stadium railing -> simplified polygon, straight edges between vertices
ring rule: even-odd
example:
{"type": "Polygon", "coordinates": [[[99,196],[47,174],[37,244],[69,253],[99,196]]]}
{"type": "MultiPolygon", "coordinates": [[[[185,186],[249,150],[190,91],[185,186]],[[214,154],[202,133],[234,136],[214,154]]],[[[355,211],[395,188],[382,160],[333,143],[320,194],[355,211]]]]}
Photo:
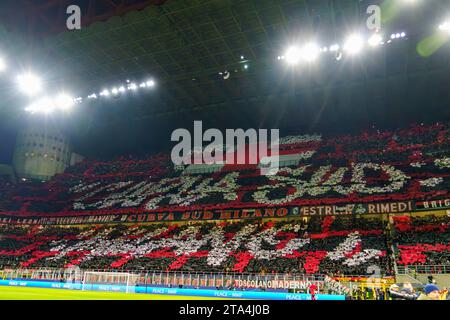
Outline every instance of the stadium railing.
{"type": "MultiPolygon", "coordinates": [[[[217,288],[241,290],[307,290],[311,284],[316,284],[319,293],[325,289],[325,275],[319,274],[312,275],[300,274],[269,274],[239,273],[186,272],[139,270],[127,270],[125,271],[132,274],[137,275],[137,286],[146,286],[177,287],[208,288],[217,288]],[[283,283],[283,287],[273,287],[274,282],[283,283]],[[271,285],[267,284],[272,281],[271,285]]],[[[19,280],[23,279],[49,281],[72,283],[81,283],[85,272],[124,272],[125,270],[118,270],[94,269],[85,270],[77,269],[54,269],[50,268],[32,269],[27,269],[3,269],[0,273],[1,279],[14,280],[19,280]]],[[[350,288],[358,282],[354,279],[363,277],[370,278],[370,275],[346,275],[344,280],[350,288]]],[[[343,275],[335,275],[340,279],[343,275]]]]}
{"type": "Polygon", "coordinates": [[[410,275],[415,273],[418,274],[450,274],[450,265],[412,265],[406,266],[398,265],[397,268],[398,270],[398,274],[405,275],[410,275]]]}
{"type": "MultiPolygon", "coordinates": [[[[266,279],[282,281],[320,281],[324,279],[324,275],[287,274],[266,274],[248,273],[206,272],[189,272],[173,271],[135,270],[129,269],[125,270],[119,269],[78,269],[80,277],[85,271],[94,272],[126,272],[140,275],[142,284],[160,282],[164,282],[168,279],[181,279],[218,280],[232,279],[243,280],[261,280],[266,279]]],[[[0,267],[4,276],[15,278],[22,276],[33,278],[39,278],[55,280],[64,278],[75,269],[41,268],[36,269],[30,268],[14,269],[4,268],[0,267]]]]}

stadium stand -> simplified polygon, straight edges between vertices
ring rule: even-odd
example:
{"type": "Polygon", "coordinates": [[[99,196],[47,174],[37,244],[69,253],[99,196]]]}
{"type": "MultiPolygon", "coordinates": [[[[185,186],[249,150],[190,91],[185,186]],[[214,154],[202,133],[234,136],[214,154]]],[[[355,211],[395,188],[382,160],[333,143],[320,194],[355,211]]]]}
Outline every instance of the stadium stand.
{"type": "Polygon", "coordinates": [[[180,169],[175,171],[168,155],[151,156],[145,159],[127,159],[123,158],[108,162],[85,161],[69,169],[46,184],[19,184],[13,196],[3,200],[2,211],[6,213],[18,211],[30,214],[53,213],[59,215],[79,214],[84,211],[88,212],[107,213],[138,212],[215,209],[257,207],[280,205],[320,206],[324,205],[376,203],[390,201],[424,201],[448,198],[449,136],[448,126],[440,123],[428,126],[418,125],[395,132],[382,131],[366,132],[358,136],[345,136],[325,139],[315,136],[304,136],[290,137],[287,144],[281,140],[280,154],[299,154],[299,163],[281,168],[276,176],[261,176],[257,166],[240,171],[233,171],[226,164],[220,172],[205,174],[184,174],[180,169]]]}
{"type": "Polygon", "coordinates": [[[297,221],[260,222],[250,221],[225,222],[217,224],[203,223],[178,225],[170,224],[100,226],[95,228],[77,227],[35,226],[29,230],[29,226],[2,226],[0,262],[4,267],[46,267],[61,268],[76,265],[84,269],[109,269],[183,271],[267,273],[345,274],[347,275],[366,274],[367,266],[374,263],[381,266],[384,274],[392,274],[392,269],[387,258],[388,246],[379,221],[364,220],[354,223],[352,218],[340,218],[338,231],[330,226],[318,233],[312,233],[313,229],[321,228],[326,222],[327,218],[313,220],[309,223],[297,221]],[[362,228],[355,228],[355,224],[362,228]]]}
{"type": "MultiPolygon", "coordinates": [[[[4,219],[47,217],[88,216],[152,212],[164,215],[173,211],[218,210],[257,208],[264,212],[281,205],[317,206],[355,204],[351,210],[367,210],[360,204],[374,204],[389,201],[428,201],[448,198],[449,174],[449,131],[446,125],[438,123],[430,126],[418,125],[395,132],[378,131],[359,135],[324,139],[319,136],[292,136],[281,140],[280,152],[302,154],[304,158],[297,164],[283,167],[276,176],[261,176],[256,167],[234,172],[225,166],[221,172],[198,175],[187,175],[172,167],[169,157],[163,154],[145,158],[122,158],[108,162],[83,161],[45,184],[19,183],[13,189],[13,196],[1,196],[4,219]]],[[[191,221],[147,223],[130,223],[82,225],[54,226],[39,222],[31,226],[25,223],[2,225],[1,236],[0,264],[4,267],[46,267],[59,268],[75,266],[85,269],[103,269],[224,272],[229,273],[268,273],[346,275],[367,275],[369,266],[377,265],[383,275],[394,275],[394,262],[401,266],[426,264],[448,265],[450,247],[448,230],[449,218],[445,216],[427,216],[393,215],[394,228],[380,215],[344,215],[315,211],[310,206],[304,217],[283,214],[284,219],[275,219],[271,216],[254,219],[221,220],[196,223],[191,221]]]]}
{"type": "MultiPolygon", "coordinates": [[[[404,265],[422,264],[429,265],[450,265],[450,234],[448,230],[450,226],[450,220],[449,216],[439,217],[432,215],[423,217],[412,217],[404,216],[394,217],[395,223],[396,233],[394,237],[398,259],[396,263],[404,265]]],[[[443,271],[437,270],[439,273],[443,271]]]]}

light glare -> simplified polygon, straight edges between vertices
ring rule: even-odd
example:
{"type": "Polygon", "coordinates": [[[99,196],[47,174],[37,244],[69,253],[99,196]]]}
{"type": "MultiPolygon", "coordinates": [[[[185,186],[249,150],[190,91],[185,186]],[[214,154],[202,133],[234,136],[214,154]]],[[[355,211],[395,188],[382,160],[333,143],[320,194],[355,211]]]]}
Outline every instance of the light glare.
{"type": "Polygon", "coordinates": [[[5,69],[6,71],[6,64],[4,60],[0,57],[0,72],[4,71],[5,69]]]}
{"type": "Polygon", "coordinates": [[[441,31],[450,32],[450,22],[447,21],[443,23],[439,26],[439,28],[441,31]]]}
{"type": "Polygon", "coordinates": [[[17,78],[20,90],[27,95],[32,96],[38,93],[42,90],[42,84],[40,79],[36,76],[30,73],[31,74],[26,74],[18,76],[17,78]]]}
{"type": "Polygon", "coordinates": [[[338,44],[334,44],[330,46],[330,50],[331,52],[335,52],[339,50],[339,48],[340,48],[338,44]]]}
{"type": "Polygon", "coordinates": [[[298,64],[301,58],[301,51],[298,47],[294,46],[292,46],[286,51],[285,56],[286,60],[289,64],[294,65],[298,64]]]}
{"type": "Polygon", "coordinates": [[[380,45],[383,39],[381,35],[377,34],[373,34],[369,39],[368,42],[370,46],[376,46],[380,45]]]}
{"type": "Polygon", "coordinates": [[[344,46],[344,50],[350,54],[356,54],[360,52],[362,50],[364,41],[363,41],[361,36],[359,35],[354,34],[354,35],[349,36],[346,41],[344,46]]]}
{"type": "Polygon", "coordinates": [[[314,43],[309,43],[307,44],[301,48],[300,52],[301,58],[304,61],[308,62],[312,62],[316,60],[319,55],[320,51],[320,48],[314,43]]]}
{"type": "Polygon", "coordinates": [[[75,102],[73,98],[72,97],[64,93],[59,95],[55,98],[54,104],[55,104],[57,108],[64,110],[68,110],[69,109],[73,106],[75,102]]]}
{"type": "Polygon", "coordinates": [[[43,113],[48,114],[52,112],[55,108],[55,104],[53,100],[47,97],[42,97],[35,102],[28,106],[25,110],[32,113],[43,113]]]}

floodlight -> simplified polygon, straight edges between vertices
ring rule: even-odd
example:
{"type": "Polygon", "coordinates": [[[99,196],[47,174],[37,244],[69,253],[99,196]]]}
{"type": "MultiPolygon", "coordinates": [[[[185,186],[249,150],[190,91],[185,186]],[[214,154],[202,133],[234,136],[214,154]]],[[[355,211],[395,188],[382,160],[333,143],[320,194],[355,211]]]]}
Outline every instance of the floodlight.
{"type": "Polygon", "coordinates": [[[100,91],[100,96],[109,96],[110,93],[109,92],[106,88],[105,91],[104,89],[101,93],[100,91]]]}
{"type": "Polygon", "coordinates": [[[294,46],[293,46],[289,48],[288,49],[285,54],[286,60],[289,64],[294,65],[298,64],[301,58],[301,51],[298,47],[294,46]]]}
{"type": "Polygon", "coordinates": [[[59,95],[54,99],[54,105],[55,103],[56,107],[62,110],[67,110],[71,108],[74,104],[75,103],[74,99],[70,96],[66,94],[63,93],[59,95]]]}
{"type": "Polygon", "coordinates": [[[368,42],[370,46],[377,46],[381,44],[383,40],[383,37],[379,34],[374,34],[369,38],[368,42]]]}
{"type": "Polygon", "coordinates": [[[38,107],[37,111],[40,112],[42,112],[48,114],[54,111],[55,109],[55,104],[53,100],[49,98],[45,97],[38,102],[38,107]]]}
{"type": "Polygon", "coordinates": [[[152,80],[150,80],[146,82],[147,87],[153,87],[155,84],[156,83],[152,80]]]}
{"type": "Polygon", "coordinates": [[[137,85],[135,83],[131,83],[130,85],[129,83],[128,89],[131,90],[136,90],[137,89],[137,85]]]}
{"type": "Polygon", "coordinates": [[[120,86],[118,90],[120,91],[118,92],[123,92],[121,93],[125,92],[125,87],[121,86],[121,88],[120,86]]]}
{"type": "Polygon", "coordinates": [[[47,113],[47,114],[51,112],[55,109],[55,104],[53,100],[47,97],[42,97],[33,103],[25,109],[27,112],[36,113],[47,113]]]}
{"type": "Polygon", "coordinates": [[[119,92],[117,88],[113,88],[111,91],[111,92],[113,95],[117,95],[119,92]]]}
{"type": "Polygon", "coordinates": [[[448,21],[446,21],[440,25],[439,28],[441,31],[450,32],[450,22],[448,21]]]}
{"type": "Polygon", "coordinates": [[[351,54],[355,54],[359,53],[362,49],[364,44],[364,42],[361,36],[357,34],[352,34],[354,35],[349,36],[346,41],[344,46],[344,50],[349,53],[351,54]]]}
{"type": "Polygon", "coordinates": [[[314,43],[309,43],[305,45],[300,49],[301,60],[308,62],[312,62],[316,60],[320,52],[320,48],[314,43]]]}
{"type": "Polygon", "coordinates": [[[334,52],[338,51],[340,47],[339,46],[338,44],[334,44],[332,45],[331,45],[329,50],[332,52],[334,52]]]}
{"type": "Polygon", "coordinates": [[[24,74],[17,77],[18,83],[21,91],[26,94],[30,96],[32,96],[36,94],[42,90],[42,84],[40,79],[36,76],[30,73],[26,74],[24,74]]]}

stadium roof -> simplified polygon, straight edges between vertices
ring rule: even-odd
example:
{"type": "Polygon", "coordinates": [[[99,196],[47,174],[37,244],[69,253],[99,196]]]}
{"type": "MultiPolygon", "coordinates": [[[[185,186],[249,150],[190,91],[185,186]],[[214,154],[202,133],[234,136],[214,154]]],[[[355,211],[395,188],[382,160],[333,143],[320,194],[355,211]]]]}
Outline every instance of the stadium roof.
{"type": "MultiPolygon", "coordinates": [[[[156,80],[157,88],[151,92],[101,101],[84,103],[79,114],[72,117],[66,125],[84,154],[93,149],[91,143],[98,145],[114,136],[118,139],[112,147],[118,151],[120,142],[128,146],[120,151],[134,151],[132,145],[141,146],[143,139],[170,142],[168,134],[174,127],[192,127],[192,120],[199,119],[214,127],[276,127],[320,131],[353,127],[363,127],[374,123],[391,125],[414,120],[435,120],[448,117],[449,47],[444,47],[425,59],[417,51],[417,44],[433,33],[435,25],[448,7],[447,1],[431,0],[419,8],[395,8],[394,1],[375,1],[386,5],[389,17],[385,19],[383,31],[387,33],[408,30],[408,41],[400,41],[376,50],[365,52],[356,59],[323,59],[316,66],[292,70],[277,59],[293,41],[313,37],[326,44],[341,40],[350,32],[363,29],[367,17],[366,9],[374,0],[256,0],[252,1],[184,0],[150,1],[95,1],[79,1],[83,13],[91,6],[91,13],[84,20],[85,26],[79,31],[58,32],[57,20],[50,17],[61,8],[57,1],[47,0],[27,9],[24,14],[35,14],[40,7],[39,18],[25,28],[12,19],[1,20],[13,34],[11,44],[20,36],[25,44],[15,51],[19,60],[31,63],[42,71],[50,88],[70,88],[75,95],[86,96],[92,92],[111,87],[128,79],[135,81],[150,77],[156,80]],[[127,129],[127,137],[119,137],[118,131],[127,129]],[[26,39],[33,39],[33,47],[29,48],[26,39]],[[222,73],[230,72],[230,78],[225,80],[222,73]],[[150,129],[154,137],[147,137],[150,129]]],[[[16,116],[19,108],[11,96],[5,100],[16,116]]]]}

